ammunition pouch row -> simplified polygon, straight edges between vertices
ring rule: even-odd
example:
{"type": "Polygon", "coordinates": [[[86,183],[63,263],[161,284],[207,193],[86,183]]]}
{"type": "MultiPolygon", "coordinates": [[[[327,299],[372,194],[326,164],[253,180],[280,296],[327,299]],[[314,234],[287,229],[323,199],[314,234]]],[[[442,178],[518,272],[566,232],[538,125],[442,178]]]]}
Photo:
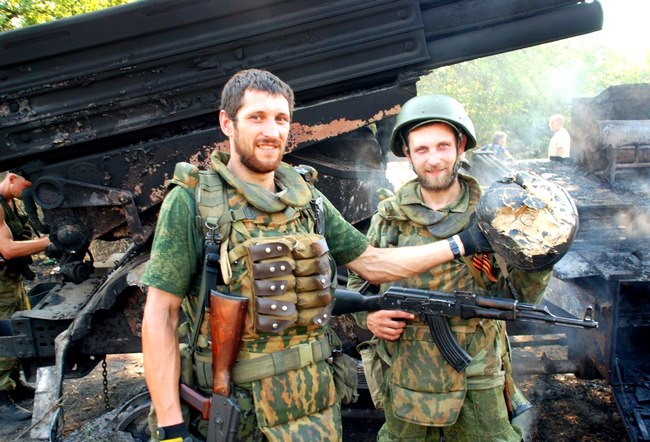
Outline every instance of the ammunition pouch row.
{"type": "Polygon", "coordinates": [[[308,233],[298,233],[282,237],[252,238],[233,248],[228,254],[229,261],[236,269],[238,265],[241,270],[236,273],[242,287],[241,295],[249,298],[249,315],[254,321],[247,322],[243,342],[258,339],[260,333],[280,334],[294,326],[324,327],[331,319],[332,285],[334,270],[326,241],[322,236],[308,233]]]}

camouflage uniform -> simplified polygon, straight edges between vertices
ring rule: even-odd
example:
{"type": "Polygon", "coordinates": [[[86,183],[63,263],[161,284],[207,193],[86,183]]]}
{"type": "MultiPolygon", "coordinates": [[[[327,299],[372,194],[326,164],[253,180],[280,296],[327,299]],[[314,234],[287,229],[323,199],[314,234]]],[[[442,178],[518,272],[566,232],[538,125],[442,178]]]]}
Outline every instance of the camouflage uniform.
{"type": "MultiPolygon", "coordinates": [[[[275,174],[278,193],[271,193],[258,186],[238,180],[226,167],[228,155],[216,152],[212,157],[212,167],[224,188],[230,216],[248,212],[243,218],[222,226],[222,272],[227,284],[219,290],[249,297],[249,304],[239,358],[233,369],[235,393],[243,410],[237,440],[341,440],[340,412],[330,366],[325,359],[329,348],[324,326],[329,318],[330,305],[335,284],[335,263],[346,264],[360,255],[368,245],[367,239],[346,222],[334,207],[290,166],[282,163],[275,174]],[[273,353],[276,358],[298,349],[302,353],[306,348],[314,360],[301,367],[278,371],[259,379],[247,367],[249,362],[273,353]],[[325,221],[324,239],[315,233],[314,216],[309,216],[310,204],[314,196],[322,198],[325,221]],[[287,307],[285,315],[270,313],[265,306],[266,299],[287,307]],[[288,271],[278,276],[260,276],[261,269],[282,268],[284,262],[288,271]],[[265,259],[258,255],[271,250],[281,250],[276,257],[265,259]],[[281,286],[282,294],[274,296],[269,291],[281,286]]],[[[162,205],[150,261],[142,283],[184,297],[183,309],[192,324],[198,309],[202,254],[202,235],[195,223],[196,211],[193,190],[179,181],[180,186],[173,188],[162,205]]],[[[202,325],[194,363],[199,388],[209,392],[211,376],[208,318],[206,314],[202,325]]]]}
{"type": "MultiPolygon", "coordinates": [[[[17,311],[27,309],[26,297],[23,282],[23,276],[7,268],[0,270],[0,319],[9,319],[17,311]]],[[[14,239],[19,240],[27,239],[31,236],[31,232],[27,225],[27,221],[25,217],[20,215],[10,207],[4,198],[0,198],[0,202],[5,215],[5,222],[9,228],[14,239]]],[[[7,391],[14,390],[16,385],[11,376],[18,368],[18,360],[14,358],[0,357],[0,391],[7,391]]]]}
{"type": "MultiPolygon", "coordinates": [[[[411,321],[398,341],[379,340],[376,352],[384,357],[389,367],[381,384],[386,422],[380,431],[378,441],[404,440],[408,441],[437,440],[443,435],[447,441],[519,441],[521,437],[510,424],[504,396],[504,370],[502,358],[506,353],[503,321],[473,319],[465,320],[455,317],[449,319],[449,325],[457,341],[473,359],[463,373],[458,373],[446,362],[432,339],[428,326],[419,320],[411,321]]],[[[480,187],[472,177],[459,175],[462,191],[458,199],[450,205],[440,210],[431,210],[422,202],[419,183],[415,179],[404,185],[395,196],[380,202],[367,236],[371,244],[378,247],[411,246],[434,242],[457,234],[467,225],[480,197],[480,187]]],[[[400,286],[443,291],[466,290],[494,296],[512,295],[503,271],[499,273],[495,255],[475,255],[486,272],[472,272],[467,262],[459,259],[437,266],[424,273],[398,281],[400,286]]],[[[551,270],[534,273],[508,269],[509,277],[520,301],[535,302],[540,299],[551,275],[551,270]]],[[[364,281],[352,273],[348,287],[357,290],[364,281]]],[[[365,327],[367,313],[355,314],[360,326],[365,327]]]]}

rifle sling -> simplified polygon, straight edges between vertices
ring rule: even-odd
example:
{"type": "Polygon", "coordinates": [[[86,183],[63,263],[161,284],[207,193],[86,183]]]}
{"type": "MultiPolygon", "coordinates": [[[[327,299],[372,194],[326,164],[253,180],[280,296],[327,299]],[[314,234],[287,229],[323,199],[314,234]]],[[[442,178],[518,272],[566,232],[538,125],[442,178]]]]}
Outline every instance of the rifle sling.
{"type": "MultiPolygon", "coordinates": [[[[209,298],[208,293],[210,289],[216,288],[219,280],[221,270],[219,266],[213,264],[207,256],[209,248],[205,247],[204,265],[199,292],[198,311],[193,325],[191,338],[190,341],[190,351],[192,355],[194,353],[205,311],[207,305],[209,305],[209,298]]],[[[217,251],[220,246],[217,245],[217,251]]]]}
{"type": "Polygon", "coordinates": [[[475,281],[481,289],[486,289],[486,285],[482,278],[479,270],[473,265],[471,256],[461,256],[460,258],[467,266],[469,271],[472,275],[475,281]]]}
{"type": "Polygon", "coordinates": [[[322,336],[317,340],[295,346],[282,351],[270,353],[253,353],[240,350],[239,359],[235,364],[232,370],[232,379],[237,384],[253,381],[284,373],[291,370],[302,368],[311,364],[326,360],[332,356],[331,348],[327,336],[322,336]]]}

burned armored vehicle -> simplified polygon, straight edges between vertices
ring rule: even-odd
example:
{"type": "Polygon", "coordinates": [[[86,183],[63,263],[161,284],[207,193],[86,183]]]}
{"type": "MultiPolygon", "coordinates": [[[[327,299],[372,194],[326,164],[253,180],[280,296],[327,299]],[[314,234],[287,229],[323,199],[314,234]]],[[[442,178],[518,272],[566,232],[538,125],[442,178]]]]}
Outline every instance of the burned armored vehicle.
{"type": "MultiPolygon", "coordinates": [[[[34,184],[24,203],[34,225],[63,251],[58,280],[32,310],[19,312],[1,325],[0,354],[20,357],[27,377],[49,385],[50,401],[61,395],[62,379],[87,375],[106,354],[140,352],[140,323],[145,294],[138,280],[148,259],[149,245],[166,184],[179,160],[205,167],[212,150],[226,147],[217,120],[221,86],[235,71],[254,66],[270,70],[293,86],[297,99],[287,161],[316,167],[319,187],[350,222],[363,224],[374,212],[372,196],[378,187],[385,187],[386,119],[398,113],[400,105],[416,94],[416,80],[438,67],[595,31],[602,27],[602,9],[598,1],[556,0],[441,1],[395,0],[311,2],[288,1],[146,0],[103,11],[0,34],[0,170],[19,168],[34,184]],[[88,248],[95,240],[114,241],[125,239],[131,244],[121,259],[108,267],[98,266],[88,248]]],[[[50,438],[58,432],[58,416],[47,416],[31,435],[36,438],[50,438]]]]}
{"type": "MultiPolygon", "coordinates": [[[[609,382],[631,441],[650,441],[650,341],[647,337],[650,330],[649,312],[650,304],[650,84],[635,84],[610,87],[595,97],[575,99],[572,105],[571,126],[571,161],[528,160],[505,164],[490,156],[474,155],[470,173],[475,173],[485,184],[497,178],[498,173],[507,174],[509,169],[532,171],[562,186],[572,197],[578,209],[580,224],[576,237],[567,254],[556,264],[552,281],[544,297],[544,302],[562,314],[580,315],[589,306],[593,306],[599,323],[599,329],[568,334],[567,339],[571,371],[582,377],[600,376],[609,382]]],[[[548,360],[549,371],[561,365],[548,360]]],[[[520,332],[509,325],[509,333],[514,334],[520,332]]]]}

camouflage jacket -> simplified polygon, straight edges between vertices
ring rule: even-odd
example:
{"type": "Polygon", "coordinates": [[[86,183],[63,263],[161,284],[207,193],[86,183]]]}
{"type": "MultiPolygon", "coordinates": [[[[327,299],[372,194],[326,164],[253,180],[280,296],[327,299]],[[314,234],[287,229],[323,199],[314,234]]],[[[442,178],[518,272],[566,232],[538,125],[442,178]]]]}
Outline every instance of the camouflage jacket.
{"type": "MultiPolygon", "coordinates": [[[[457,341],[473,359],[463,373],[457,373],[444,359],[433,341],[427,325],[418,320],[409,323],[400,339],[394,342],[380,341],[378,349],[391,365],[384,388],[389,388],[394,410],[397,416],[409,421],[425,425],[449,425],[455,421],[462,405],[467,389],[485,389],[503,385],[504,379],[501,356],[504,352],[502,339],[503,325],[502,321],[471,319],[449,318],[449,325],[457,341]]],[[[423,203],[417,179],[408,182],[392,197],[380,202],[367,235],[371,244],[377,247],[391,247],[412,246],[434,242],[457,234],[466,226],[479,201],[481,188],[473,178],[460,175],[462,192],[458,199],[448,206],[439,210],[432,210],[423,203]]],[[[472,270],[468,261],[457,259],[437,266],[424,273],[394,283],[381,285],[382,292],[391,285],[442,291],[465,290],[493,296],[512,297],[527,302],[537,302],[541,297],[551,275],[550,270],[535,273],[525,272],[512,268],[500,269],[493,254],[474,255],[478,269],[472,270]]],[[[348,288],[358,289],[363,282],[357,275],[351,274],[348,288]]],[[[365,327],[366,313],[355,314],[360,326],[365,327]]]]}
{"type": "MultiPolygon", "coordinates": [[[[180,239],[188,237],[187,229],[194,230],[206,223],[216,226],[222,238],[221,261],[225,283],[218,290],[243,296],[249,299],[241,351],[232,373],[235,384],[251,393],[256,424],[269,440],[287,440],[294,434],[326,433],[325,439],[341,439],[340,415],[331,369],[326,360],[329,349],[323,326],[327,322],[335,272],[334,258],[345,264],[362,253],[367,246],[367,239],[342,219],[338,211],[293,168],[283,162],[275,173],[277,192],[273,193],[255,185],[240,180],[227,169],[228,154],[216,153],[211,156],[212,168],[196,178],[179,176],[162,207],[152,250],[152,257],[142,282],[184,296],[183,309],[192,325],[201,309],[196,282],[192,283],[201,273],[201,253],[196,241],[198,234],[192,232],[184,251],[175,246],[180,239]],[[310,202],[322,197],[326,241],[315,232],[315,219],[310,202]],[[177,268],[188,253],[192,255],[185,270],[177,268]],[[172,263],[166,261],[161,255],[180,257],[172,263]],[[197,211],[195,202],[201,214],[200,223],[194,223],[197,211]],[[195,199],[192,186],[197,186],[195,199]],[[216,210],[207,210],[212,204],[216,210]]],[[[205,389],[211,381],[211,357],[208,314],[203,319],[192,366],[199,386],[205,389]]]]}

